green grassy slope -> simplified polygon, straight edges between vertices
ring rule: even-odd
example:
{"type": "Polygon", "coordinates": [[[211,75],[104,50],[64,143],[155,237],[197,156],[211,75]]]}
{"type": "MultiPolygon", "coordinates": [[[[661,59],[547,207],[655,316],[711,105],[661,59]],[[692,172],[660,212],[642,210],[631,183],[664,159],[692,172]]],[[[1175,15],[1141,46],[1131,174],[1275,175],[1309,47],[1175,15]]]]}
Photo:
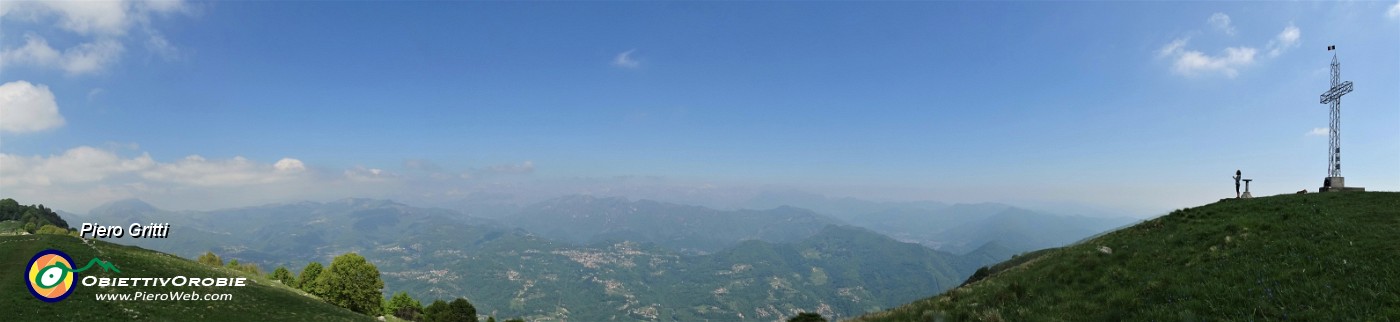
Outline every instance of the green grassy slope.
{"type": "Polygon", "coordinates": [[[916,321],[933,320],[976,321],[1259,320],[1383,320],[1400,318],[1400,192],[1348,192],[1281,196],[1227,201],[1186,209],[1071,246],[1016,258],[1022,264],[1000,269],[981,281],[890,310],[866,315],[856,321],[916,321]],[[1099,250],[1104,246],[1111,248],[1111,255],[1099,250]]]}
{"type": "Polygon", "coordinates": [[[75,237],[54,235],[29,235],[25,236],[0,236],[0,318],[9,321],[273,321],[370,321],[374,319],[326,303],[262,277],[255,277],[226,269],[207,266],[168,254],[98,241],[87,244],[75,237]],[[243,287],[119,287],[105,288],[76,285],[73,294],[61,302],[49,303],[35,299],[26,288],[26,264],[39,250],[56,249],[67,253],[80,266],[95,257],[114,263],[121,272],[107,272],[95,267],[79,275],[104,277],[249,277],[248,285],[243,287]],[[100,292],[117,293],[133,293],[138,291],[152,293],[166,293],[174,291],[195,292],[200,294],[223,293],[233,294],[230,301],[97,301],[94,295],[100,292]]]}

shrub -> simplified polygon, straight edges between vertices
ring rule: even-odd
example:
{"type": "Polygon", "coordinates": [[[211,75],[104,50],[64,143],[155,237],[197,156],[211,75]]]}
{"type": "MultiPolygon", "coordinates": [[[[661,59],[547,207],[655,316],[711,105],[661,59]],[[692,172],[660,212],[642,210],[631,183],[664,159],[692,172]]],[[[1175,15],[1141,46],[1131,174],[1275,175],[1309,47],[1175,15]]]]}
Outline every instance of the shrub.
{"type": "Polygon", "coordinates": [[[207,265],[214,266],[223,266],[224,264],[222,259],[217,255],[211,252],[207,252],[197,258],[197,262],[207,265]]]}
{"type": "Polygon", "coordinates": [[[314,295],[321,296],[322,294],[316,286],[316,281],[323,269],[323,265],[318,262],[309,262],[299,274],[296,286],[297,288],[314,295]]]}
{"type": "Polygon", "coordinates": [[[294,287],[295,280],[292,276],[289,270],[288,270],[283,266],[278,266],[269,277],[269,278],[280,282],[285,285],[294,287]]]}
{"type": "Polygon", "coordinates": [[[362,314],[377,315],[382,312],[382,294],[383,282],[377,267],[356,253],[348,253],[334,258],[330,266],[316,278],[316,282],[324,300],[332,304],[343,307],[362,314]]]}

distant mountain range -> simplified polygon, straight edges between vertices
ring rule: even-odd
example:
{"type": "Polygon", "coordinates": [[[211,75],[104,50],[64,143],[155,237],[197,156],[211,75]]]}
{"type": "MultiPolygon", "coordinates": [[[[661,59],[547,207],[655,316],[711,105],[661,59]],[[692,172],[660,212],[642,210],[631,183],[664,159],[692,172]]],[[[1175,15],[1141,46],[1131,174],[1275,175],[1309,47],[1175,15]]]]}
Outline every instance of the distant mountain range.
{"type": "Polygon", "coordinates": [[[972,251],[991,241],[1016,252],[1022,252],[1061,246],[1112,229],[1138,221],[1127,217],[1097,217],[1064,215],[1031,210],[998,203],[952,204],[922,201],[916,202],[880,202],[851,198],[831,198],[820,195],[800,192],[771,192],[758,195],[744,205],[756,209],[789,206],[810,209],[843,221],[848,224],[871,229],[903,241],[918,243],[936,249],[959,254],[972,251]]]}
{"type": "Polygon", "coordinates": [[[532,204],[511,217],[502,219],[505,223],[555,239],[581,244],[624,241],[652,243],[685,253],[705,253],[717,251],[746,240],[758,240],[781,243],[795,242],[815,234],[828,225],[841,224],[841,221],[808,210],[784,206],[767,210],[748,210],[724,211],[696,206],[688,206],[644,200],[634,201],[616,197],[608,198],[574,195],[532,204]]]}
{"type": "Polygon", "coordinates": [[[873,201],[855,198],[835,198],[797,191],[770,191],[759,193],[746,201],[733,204],[726,210],[646,200],[629,201],[623,198],[597,197],[578,195],[524,204],[510,194],[476,194],[446,205],[472,215],[495,219],[504,224],[525,229],[559,240],[585,245],[603,241],[627,240],[652,242],[687,253],[706,253],[748,239],[789,242],[809,235],[827,224],[846,224],[870,229],[906,242],[918,243],[939,250],[960,254],[972,251],[986,243],[994,242],[1017,253],[1064,245],[1089,236],[1136,222],[1133,218],[1094,212],[1094,216],[1067,215],[996,203],[952,204],[928,201],[897,202],[873,201]],[[765,223],[779,223],[794,229],[777,231],[764,228],[765,223]]]}
{"type": "Polygon", "coordinates": [[[282,264],[296,271],[312,259],[326,264],[332,256],[351,251],[364,255],[379,266],[389,292],[404,290],[421,299],[468,297],[483,312],[504,316],[592,321],[674,319],[678,320],[775,321],[802,311],[817,311],[829,317],[847,317],[900,304],[955,285],[978,268],[1012,256],[1011,250],[991,244],[966,255],[956,255],[898,241],[865,229],[831,224],[837,221],[805,210],[787,207],[763,211],[723,211],[655,202],[581,196],[549,201],[525,208],[520,222],[550,228],[589,245],[552,240],[550,233],[541,234],[448,210],[413,207],[385,200],[349,199],[326,203],[304,202],[202,212],[161,210],[136,200],[110,203],[72,220],[115,224],[171,222],[170,239],[107,239],[191,257],[211,250],[226,258],[259,264],[265,271],[282,264]],[[595,219],[615,224],[589,226],[595,219]],[[705,256],[688,250],[705,250],[705,256]]]}

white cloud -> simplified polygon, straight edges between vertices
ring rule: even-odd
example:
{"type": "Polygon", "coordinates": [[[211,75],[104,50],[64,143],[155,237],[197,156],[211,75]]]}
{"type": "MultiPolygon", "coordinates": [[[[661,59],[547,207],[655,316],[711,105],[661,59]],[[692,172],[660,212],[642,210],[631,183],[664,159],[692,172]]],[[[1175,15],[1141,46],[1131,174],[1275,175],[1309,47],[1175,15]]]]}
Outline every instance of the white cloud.
{"type": "Polygon", "coordinates": [[[1169,43],[1161,48],[1158,52],[1158,57],[1161,58],[1170,56],[1175,55],[1181,52],[1189,40],[1189,38],[1178,38],[1169,43]]]}
{"type": "Polygon", "coordinates": [[[361,177],[328,175],[318,172],[299,159],[283,158],[274,162],[261,162],[241,157],[210,159],[195,155],[168,162],[156,161],[147,152],[132,156],[123,151],[137,148],[133,145],[103,147],[79,146],[55,155],[20,155],[0,153],[0,194],[28,203],[41,203],[71,211],[81,211],[105,202],[126,198],[136,198],[185,209],[205,209],[323,198],[342,198],[350,196],[383,197],[388,193],[402,190],[403,178],[382,170],[358,168],[347,172],[361,177]]]}
{"type": "Polygon", "coordinates": [[[283,158],[274,164],[274,168],[277,172],[286,173],[294,173],[306,171],[306,168],[303,162],[297,159],[289,158],[283,158]]]}
{"type": "Polygon", "coordinates": [[[184,1],[174,0],[140,1],[115,0],[111,1],[30,1],[8,2],[0,12],[0,17],[42,19],[53,17],[57,27],[80,35],[91,36],[118,36],[126,34],[133,25],[149,23],[151,14],[166,14],[188,10],[184,1]]]}
{"type": "Polygon", "coordinates": [[[111,151],[87,146],[82,146],[68,150],[63,154],[46,157],[38,156],[25,157],[0,153],[0,186],[25,185],[46,186],[56,184],[87,183],[102,181],[114,177],[126,175],[153,181],[202,186],[227,186],[279,182],[306,171],[304,164],[297,159],[285,158],[272,165],[259,164],[242,157],[236,157],[226,160],[208,160],[195,154],[173,163],[161,163],[154,161],[147,153],[133,158],[123,158],[111,151]]]}
{"type": "Polygon", "coordinates": [[[1387,10],[1386,16],[1393,19],[1400,19],[1400,1],[1396,1],[1398,2],[1387,10]]]}
{"type": "Polygon", "coordinates": [[[162,58],[167,61],[177,60],[180,56],[180,50],[168,41],[163,35],[158,32],[152,31],[147,40],[146,45],[146,49],[150,52],[162,58]]]}
{"type": "Polygon", "coordinates": [[[363,182],[369,181],[370,182],[384,181],[390,179],[397,178],[396,174],[377,168],[368,168],[361,166],[357,166],[357,167],[345,170],[343,174],[345,178],[352,181],[363,182]]]}
{"type": "Polygon", "coordinates": [[[493,165],[478,169],[472,169],[456,175],[459,179],[468,180],[483,178],[499,178],[509,175],[516,175],[531,174],[536,170],[533,161],[527,160],[514,164],[503,164],[493,165]]]}
{"type": "Polygon", "coordinates": [[[240,156],[225,160],[209,160],[197,155],[192,155],[176,162],[159,164],[155,168],[141,172],[141,177],[150,180],[200,186],[232,186],[273,183],[289,179],[304,171],[305,167],[300,160],[285,158],[273,165],[259,164],[240,156]]]}
{"type": "Polygon", "coordinates": [[[437,164],[425,159],[409,159],[404,161],[403,166],[406,169],[434,173],[445,171],[444,168],[437,164]]]}
{"type": "Polygon", "coordinates": [[[189,11],[190,8],[187,7],[185,1],[181,0],[144,0],[135,3],[136,5],[135,10],[142,12],[151,12],[165,14],[189,11]]]}
{"type": "Polygon", "coordinates": [[[1178,50],[1176,60],[1174,64],[1174,71],[1181,75],[1192,76],[1205,73],[1219,73],[1231,78],[1238,76],[1238,68],[1252,64],[1256,54],[1256,49],[1247,47],[1231,47],[1226,49],[1221,56],[1210,56],[1198,51],[1178,50]]]}
{"type": "Polygon", "coordinates": [[[615,66],[625,68],[634,69],[640,67],[640,62],[630,56],[636,50],[634,49],[617,54],[615,58],[612,63],[615,66]]]}
{"type": "Polygon", "coordinates": [[[1236,31],[1235,27],[1231,25],[1231,19],[1228,15],[1218,12],[1210,16],[1207,21],[1211,25],[1228,35],[1235,35],[1236,31]]]}
{"type": "Polygon", "coordinates": [[[490,166],[486,170],[493,173],[512,174],[523,174],[532,173],[535,169],[533,162],[528,160],[518,164],[510,164],[490,166]]]}
{"type": "Polygon", "coordinates": [[[0,132],[23,133],[41,131],[56,128],[65,124],[65,120],[60,113],[53,94],[45,85],[34,85],[26,81],[14,81],[0,85],[0,132]]]}
{"type": "Polygon", "coordinates": [[[1328,136],[1329,134],[1329,129],[1327,128],[1315,128],[1305,133],[1305,136],[1328,136]]]}
{"type": "Polygon", "coordinates": [[[1286,46],[1296,44],[1300,37],[1300,32],[1298,28],[1291,24],[1283,30],[1276,38],[1282,44],[1286,46]]]}
{"type": "Polygon", "coordinates": [[[191,11],[182,0],[142,1],[115,0],[111,1],[7,1],[0,4],[0,21],[29,22],[39,25],[49,24],[59,30],[67,31],[85,38],[76,45],[65,49],[55,49],[33,30],[25,34],[26,43],[18,48],[6,48],[0,51],[0,66],[27,64],[45,68],[57,68],[73,75],[97,72],[116,62],[125,49],[122,40],[134,26],[140,26],[146,35],[146,48],[153,53],[169,60],[178,57],[178,50],[151,25],[152,16],[191,11]]]}
{"type": "MultiPolygon", "coordinates": [[[[1205,74],[1218,74],[1231,78],[1238,77],[1241,68],[1254,64],[1261,50],[1251,46],[1235,46],[1227,47],[1217,55],[1209,55],[1202,51],[1188,48],[1190,36],[1174,39],[1156,51],[1158,59],[1168,58],[1172,60],[1172,69],[1175,73],[1185,76],[1195,76],[1205,74]]],[[[1299,47],[1301,40],[1301,30],[1290,22],[1281,32],[1267,42],[1264,53],[1271,57],[1277,57],[1289,49],[1299,47]]],[[[1235,29],[1228,15],[1216,12],[1207,19],[1207,23],[1213,27],[1231,35],[1235,34],[1235,29]]],[[[1199,31],[1193,31],[1188,34],[1199,34],[1199,31]]]]}
{"type": "Polygon", "coordinates": [[[61,28],[83,35],[101,34],[112,35],[124,34],[131,22],[131,17],[127,8],[128,3],[121,1],[44,1],[16,7],[10,10],[34,10],[40,14],[50,14],[58,16],[58,24],[61,28]]]}
{"type": "Polygon", "coordinates": [[[111,39],[103,39],[77,45],[61,52],[50,46],[45,39],[33,33],[25,34],[26,43],[22,47],[0,51],[0,66],[7,66],[17,64],[27,64],[40,67],[61,69],[71,75],[94,73],[100,71],[115,61],[124,50],[124,46],[119,42],[111,39]]]}
{"type": "Polygon", "coordinates": [[[80,74],[96,72],[115,62],[124,49],[122,44],[113,40],[107,39],[81,44],[65,50],[60,66],[64,71],[70,74],[80,74]]]}
{"type": "Polygon", "coordinates": [[[89,102],[93,101],[105,92],[105,89],[101,88],[94,88],[89,91],[87,95],[87,99],[89,102]]]}
{"type": "MultiPolygon", "coordinates": [[[[458,174],[450,172],[441,166],[431,161],[423,159],[408,159],[403,162],[403,167],[406,171],[405,175],[414,175],[425,176],[430,179],[441,181],[445,180],[449,180],[460,176],[458,174]]],[[[468,177],[462,177],[464,180],[468,177]]]]}
{"type": "Polygon", "coordinates": [[[150,169],[157,164],[146,154],[133,158],[122,158],[112,152],[87,146],[82,146],[68,150],[60,155],[54,155],[47,157],[38,156],[26,157],[0,153],[0,185],[9,189],[19,185],[47,186],[57,184],[85,183],[99,181],[113,176],[150,169]]]}
{"type": "Polygon", "coordinates": [[[1291,23],[1272,40],[1268,43],[1269,53],[1269,57],[1277,57],[1284,51],[1289,49],[1298,47],[1300,44],[1300,36],[1301,36],[1299,28],[1298,28],[1291,23]]]}
{"type": "Polygon", "coordinates": [[[294,158],[282,158],[271,164],[235,157],[220,161],[193,155],[172,162],[155,161],[146,153],[128,159],[115,153],[120,147],[108,149],[82,146],[72,148],[58,155],[24,157],[24,155],[0,154],[0,185],[7,189],[29,189],[57,185],[104,186],[127,186],[131,185],[158,186],[175,189],[254,188],[258,186],[310,183],[361,182],[381,182],[400,177],[384,169],[359,167],[346,169],[343,176],[318,176],[303,162],[294,158]]]}

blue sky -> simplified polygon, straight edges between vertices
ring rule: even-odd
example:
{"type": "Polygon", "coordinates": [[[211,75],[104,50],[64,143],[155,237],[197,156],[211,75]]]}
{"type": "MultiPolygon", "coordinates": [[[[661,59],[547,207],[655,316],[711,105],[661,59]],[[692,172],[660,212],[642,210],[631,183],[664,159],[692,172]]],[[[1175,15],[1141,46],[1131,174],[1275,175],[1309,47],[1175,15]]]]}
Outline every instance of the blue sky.
{"type": "Polygon", "coordinates": [[[1213,3],[868,2],[172,2],[6,2],[0,9],[0,103],[0,194],[80,212],[106,201],[135,197],[174,209],[226,207],[268,202],[365,196],[434,202],[493,190],[541,196],[568,193],[618,194],[678,200],[742,199],[745,192],[780,188],[881,200],[1070,202],[1142,216],[1231,196],[1233,170],[1243,169],[1259,195],[1317,189],[1325,175],[1327,138],[1308,134],[1327,125],[1327,110],[1316,98],[1328,88],[1326,45],[1338,45],[1345,80],[1355,81],[1357,90],[1343,98],[1343,171],[1348,183],[1374,190],[1400,190],[1400,2],[1213,3]]]}

